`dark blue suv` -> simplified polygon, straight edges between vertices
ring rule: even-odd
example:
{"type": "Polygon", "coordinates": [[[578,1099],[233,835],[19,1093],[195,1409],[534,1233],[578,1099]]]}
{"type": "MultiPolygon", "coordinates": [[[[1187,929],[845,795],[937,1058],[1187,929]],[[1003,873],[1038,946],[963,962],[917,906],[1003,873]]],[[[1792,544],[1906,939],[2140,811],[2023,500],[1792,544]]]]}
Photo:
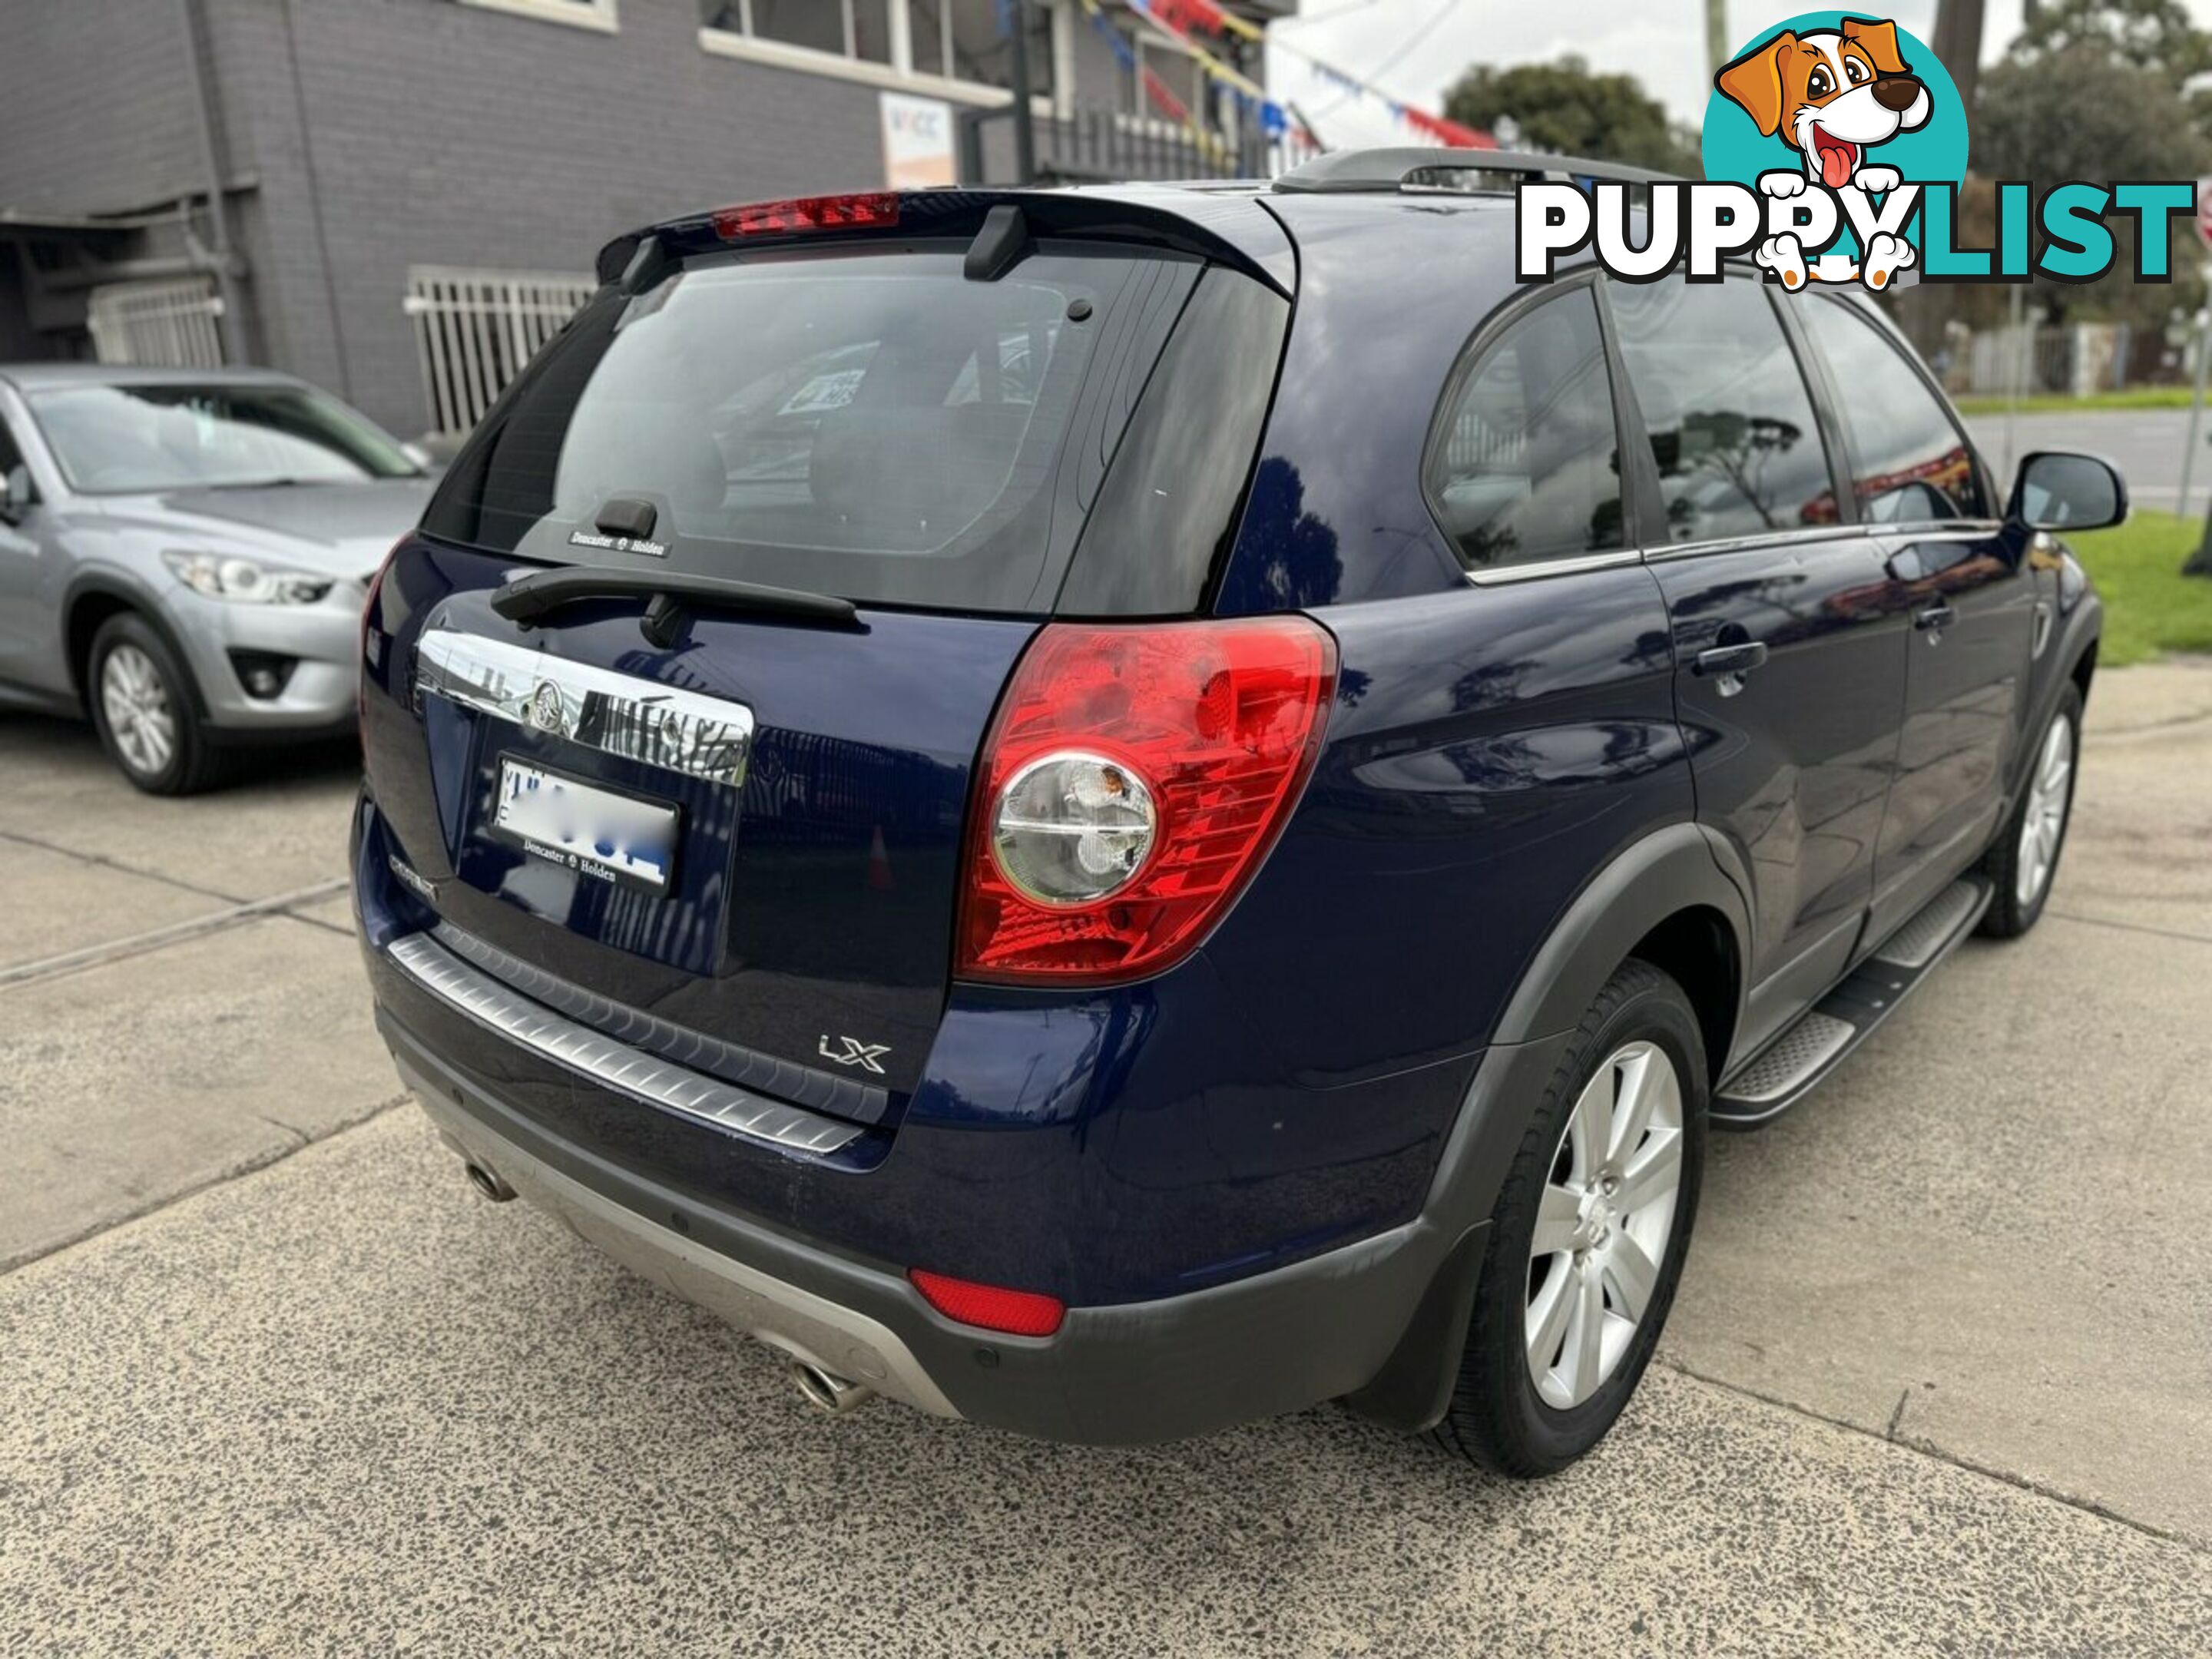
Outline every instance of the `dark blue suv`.
{"type": "Polygon", "coordinates": [[[802,1392],[830,1410],[883,1393],[931,1412],[1089,1443],[1176,1437],[1334,1399],[1516,1474],[1556,1469],[1605,1432],[1649,1360],[1683,1266],[1709,1125],[1755,1124],[1797,1101],[1972,931],[2015,935],[2036,920],[2060,848],[2101,611],[2055,531],[2122,516],[2120,480],[2089,457],[2033,455],[2005,495],[1909,346],[1852,295],[1779,293],[1747,267],[1716,283],[1613,283],[1586,264],[1539,287],[1512,279],[1514,177],[1595,164],[1414,151],[1332,155],[1269,185],[848,196],[738,207],[653,226],[602,252],[603,288],[497,404],[382,572],[366,612],[355,889],[380,1024],[401,1069],[484,1194],[530,1196],[616,1255],[784,1351],[802,1392]]]}

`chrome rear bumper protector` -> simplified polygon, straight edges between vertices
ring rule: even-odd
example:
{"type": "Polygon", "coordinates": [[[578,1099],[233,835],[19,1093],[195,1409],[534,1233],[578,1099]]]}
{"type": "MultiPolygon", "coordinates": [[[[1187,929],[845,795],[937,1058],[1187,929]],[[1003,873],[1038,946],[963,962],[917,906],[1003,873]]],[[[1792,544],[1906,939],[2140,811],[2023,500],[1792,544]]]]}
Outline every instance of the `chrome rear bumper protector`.
{"type": "Polygon", "coordinates": [[[428,936],[418,933],[397,939],[386,951],[392,962],[428,992],[471,1018],[522,1047],[597,1083],[651,1105],[719,1129],[818,1156],[837,1151],[863,1135],[863,1127],[826,1117],[758,1096],[623,1044],[554,1012],[465,963],[428,936]]]}

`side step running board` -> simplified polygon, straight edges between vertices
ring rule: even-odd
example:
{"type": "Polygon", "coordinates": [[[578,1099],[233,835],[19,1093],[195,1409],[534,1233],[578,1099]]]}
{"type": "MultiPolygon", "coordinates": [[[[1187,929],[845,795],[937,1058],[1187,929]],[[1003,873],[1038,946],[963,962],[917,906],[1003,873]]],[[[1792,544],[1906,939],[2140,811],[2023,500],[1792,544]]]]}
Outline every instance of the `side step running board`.
{"type": "Polygon", "coordinates": [[[1993,896],[1994,888],[1979,876],[1968,876],[1952,884],[1894,932],[1875,955],[1855,969],[1812,1008],[1724,1079],[1711,1108],[1711,1121],[1718,1127],[1748,1128],[1762,1125],[1797,1103],[1917,990],[1948,952],[1972,931],[1993,896]]]}

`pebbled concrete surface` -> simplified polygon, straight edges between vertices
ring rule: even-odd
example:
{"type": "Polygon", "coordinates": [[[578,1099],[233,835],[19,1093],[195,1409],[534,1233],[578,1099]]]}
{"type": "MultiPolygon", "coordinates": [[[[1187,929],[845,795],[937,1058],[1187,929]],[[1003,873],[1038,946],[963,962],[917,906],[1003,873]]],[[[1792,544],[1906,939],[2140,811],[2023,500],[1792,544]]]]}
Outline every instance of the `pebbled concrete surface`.
{"type": "Polygon", "coordinates": [[[361,772],[358,752],[343,744],[250,752],[239,785],[203,796],[157,801],[131,788],[103,755],[88,726],[37,716],[0,714],[0,756],[4,756],[5,787],[0,787],[0,835],[30,842],[50,851],[111,864],[235,902],[290,893],[321,879],[343,875],[348,803],[354,796],[361,772]]]}
{"type": "Polygon", "coordinates": [[[111,941],[207,916],[225,908],[222,898],[113,867],[100,866],[26,842],[0,838],[0,871],[4,871],[6,927],[0,933],[0,971],[16,969],[111,941]]]}
{"type": "Polygon", "coordinates": [[[1613,1438],[1582,1468],[1534,1486],[1492,1482],[1331,1409],[1175,1447],[1113,1453],[1042,1446],[884,1407],[827,1424],[797,1404],[770,1354],[605,1261],[543,1217],[474,1200],[416,1111],[377,1112],[398,1090],[372,1031],[343,895],[311,890],[340,875],[350,770],[311,757],[196,803],[149,801],[108,775],[87,732],[0,717],[0,900],[17,966],[157,927],[183,927],[110,958],[0,982],[0,1655],[364,1651],[1210,1653],[2212,1654],[2212,1235],[2203,1225],[2212,1096],[2200,1087],[2212,952],[2212,664],[2106,674],[2093,699],[2081,803],[2049,921],[2017,945],[1971,945],[1804,1109],[1759,1136],[1718,1140],[1690,1274],[1657,1366],[1613,1438]],[[277,915],[238,906],[302,890],[277,915]]]}
{"type": "Polygon", "coordinates": [[[2110,672],[2092,690],[2074,823],[2045,921],[2021,941],[1967,941],[1922,991],[1802,1107],[1756,1135],[1717,1137],[1690,1267],[1662,1352],[1692,1370],[2028,1480],[2212,1547],[2212,1231],[2203,1218],[2212,1184],[2212,664],[2185,663],[2110,672]]]}
{"type": "Polygon", "coordinates": [[[769,1352],[605,1261],[540,1215],[474,1199],[417,1113],[399,1113],[0,1281],[0,1334],[42,1357],[0,1415],[0,1482],[15,1516],[0,1557],[0,1651],[363,1652],[1212,1653],[2181,1654],[2212,1647],[2212,1579],[2202,1554],[1912,1451],[1662,1371],[1607,1446],[1568,1476],[1529,1486],[1493,1481],[1330,1408],[1171,1448],[1109,1452],[1045,1446],[883,1406],[830,1423],[799,1405],[769,1352]]]}
{"type": "Polygon", "coordinates": [[[353,940],[284,915],[270,915],[92,968],[0,987],[0,1137],[11,1150],[0,1214],[0,1267],[22,1261],[204,1185],[268,1162],[398,1100],[402,1092],[374,1027],[353,940]]]}

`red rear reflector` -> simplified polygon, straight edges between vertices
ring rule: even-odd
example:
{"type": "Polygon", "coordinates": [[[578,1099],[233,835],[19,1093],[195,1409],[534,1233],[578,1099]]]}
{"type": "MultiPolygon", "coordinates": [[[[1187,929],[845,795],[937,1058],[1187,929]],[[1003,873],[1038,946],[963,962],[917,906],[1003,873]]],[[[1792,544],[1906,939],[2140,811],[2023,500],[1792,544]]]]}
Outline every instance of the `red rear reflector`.
{"type": "Polygon", "coordinates": [[[1194,948],[1253,873],[1281,828],[1317,753],[1338,664],[1333,636],[1302,616],[1128,626],[1053,623],[1042,629],[1020,660],[987,740],[971,808],[955,972],[967,979],[1035,983],[1101,983],[1162,970],[1194,948]],[[1079,750],[1127,769],[1148,793],[1158,824],[1142,862],[1122,886],[1087,903],[1048,903],[1013,884],[994,850],[1002,793],[1028,762],[1060,750],[1079,750]]]}
{"type": "Polygon", "coordinates": [[[928,1303],[948,1319],[981,1328],[1024,1336],[1048,1336],[1057,1331],[1064,1319],[1065,1305],[1057,1297],[991,1286],[918,1269],[910,1269],[908,1277],[928,1303]]]}
{"type": "Polygon", "coordinates": [[[714,211],[711,217],[716,233],[724,239],[814,230],[894,227],[900,222],[899,198],[893,192],[878,192],[793,199],[733,206],[714,211]]]}

